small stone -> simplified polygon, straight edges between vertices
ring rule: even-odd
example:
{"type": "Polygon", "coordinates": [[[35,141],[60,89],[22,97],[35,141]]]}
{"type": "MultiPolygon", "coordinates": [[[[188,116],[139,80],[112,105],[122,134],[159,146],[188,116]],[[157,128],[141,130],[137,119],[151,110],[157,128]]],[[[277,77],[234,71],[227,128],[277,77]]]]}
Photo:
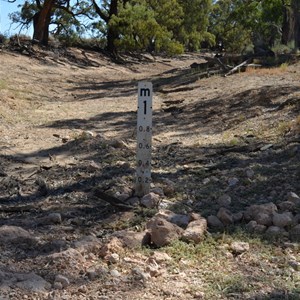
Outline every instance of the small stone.
{"type": "Polygon", "coordinates": [[[113,277],[120,277],[121,275],[121,274],[118,270],[114,269],[113,268],[110,272],[110,275],[113,277]]]}
{"type": "Polygon", "coordinates": [[[162,218],[157,217],[153,217],[146,225],[146,227],[150,234],[151,238],[151,242],[158,247],[160,247],[168,245],[173,241],[177,239],[182,236],[183,230],[183,229],[176,225],[171,223],[166,220],[162,218]]]}
{"type": "Polygon", "coordinates": [[[175,213],[169,210],[161,210],[153,217],[158,217],[166,219],[167,221],[177,225],[181,227],[185,228],[187,227],[190,220],[190,218],[188,215],[178,214],[175,213]]]}
{"type": "Polygon", "coordinates": [[[257,224],[254,228],[254,232],[257,233],[261,234],[265,232],[267,230],[267,226],[259,224],[257,224]]]}
{"type": "Polygon", "coordinates": [[[57,275],[55,278],[55,282],[58,282],[62,284],[63,288],[67,287],[70,283],[68,278],[62,275],[57,275]]]}
{"type": "Polygon", "coordinates": [[[269,214],[261,212],[257,213],[259,214],[254,215],[254,219],[257,223],[257,224],[261,225],[270,226],[272,225],[272,216],[269,214]]]}
{"type": "Polygon", "coordinates": [[[193,221],[189,223],[182,236],[182,240],[188,242],[192,242],[196,244],[197,244],[204,240],[207,229],[207,222],[205,218],[201,218],[203,219],[193,221]]]}
{"type": "Polygon", "coordinates": [[[229,177],[228,182],[229,187],[233,187],[237,185],[239,183],[239,179],[235,177],[231,178],[230,179],[229,177]]]}
{"type": "Polygon", "coordinates": [[[239,212],[232,214],[232,215],[234,223],[238,223],[242,221],[243,217],[243,212],[239,212]]]}
{"type": "Polygon", "coordinates": [[[252,169],[247,169],[246,172],[246,176],[249,178],[253,178],[255,173],[254,172],[252,169]]]}
{"type": "Polygon", "coordinates": [[[233,218],[232,214],[228,209],[224,208],[220,208],[217,214],[217,216],[219,219],[225,226],[233,224],[233,218]]]}
{"type": "Polygon", "coordinates": [[[244,213],[244,217],[246,221],[249,221],[254,220],[256,215],[263,213],[269,215],[273,215],[274,212],[277,212],[277,207],[273,202],[269,202],[269,203],[258,205],[252,205],[248,207],[244,213]]]}
{"type": "Polygon", "coordinates": [[[277,213],[274,213],[273,218],[273,222],[274,226],[276,226],[282,228],[286,227],[291,225],[293,221],[293,217],[292,213],[288,212],[286,212],[281,214],[277,213]]]}
{"type": "Polygon", "coordinates": [[[300,263],[296,261],[293,260],[288,262],[289,264],[294,270],[299,271],[300,271],[300,263]]]}
{"type": "Polygon", "coordinates": [[[207,217],[207,222],[209,227],[213,229],[217,229],[222,230],[224,229],[224,225],[223,224],[217,216],[211,215],[207,217]]]}
{"type": "Polygon", "coordinates": [[[249,251],[250,247],[249,243],[245,242],[235,241],[237,242],[232,242],[232,244],[230,246],[231,250],[236,254],[241,254],[245,252],[249,251]]]}
{"type": "Polygon", "coordinates": [[[292,202],[296,204],[297,206],[300,205],[300,198],[297,194],[293,192],[289,192],[287,195],[287,200],[292,202]]]}
{"type": "Polygon", "coordinates": [[[62,218],[60,213],[50,213],[50,214],[41,219],[41,224],[46,225],[56,224],[60,224],[62,222],[62,218]]]}
{"type": "Polygon", "coordinates": [[[111,253],[120,253],[124,252],[124,246],[121,240],[115,237],[112,238],[112,239],[101,247],[99,254],[100,257],[104,257],[111,253]]]}
{"type": "Polygon", "coordinates": [[[79,293],[83,293],[83,294],[87,293],[87,289],[86,285],[83,285],[79,287],[78,290],[79,293]]]}
{"type": "Polygon", "coordinates": [[[246,228],[249,232],[253,233],[255,230],[256,225],[257,227],[257,222],[253,220],[249,222],[246,226],[246,228]]]}
{"type": "Polygon", "coordinates": [[[152,192],[162,197],[166,196],[164,194],[164,193],[163,189],[160,187],[155,187],[151,189],[150,192],[152,192]]]}
{"type": "Polygon", "coordinates": [[[271,226],[266,230],[265,234],[270,238],[281,238],[287,236],[288,233],[282,228],[275,226],[271,226]]]}
{"type": "Polygon", "coordinates": [[[113,264],[117,264],[115,263],[119,262],[120,259],[118,254],[117,253],[113,253],[108,255],[105,257],[105,261],[106,259],[109,263],[113,264]]]}
{"type": "Polygon", "coordinates": [[[63,288],[63,286],[61,282],[54,282],[53,287],[54,289],[58,290],[62,290],[63,288]]]}
{"type": "Polygon", "coordinates": [[[225,194],[220,197],[219,198],[217,201],[218,204],[223,207],[227,207],[230,206],[231,202],[231,197],[229,195],[225,194]]]}
{"type": "Polygon", "coordinates": [[[159,264],[167,261],[171,261],[172,259],[168,254],[164,252],[154,251],[150,258],[154,260],[158,263],[159,263],[159,264]]]}
{"type": "Polygon", "coordinates": [[[96,271],[94,270],[96,269],[89,269],[91,270],[87,270],[86,274],[89,279],[90,280],[92,281],[96,279],[98,275],[96,271]]]}
{"type": "Polygon", "coordinates": [[[260,148],[261,151],[264,151],[269,149],[273,147],[273,144],[268,144],[260,148]]]}
{"type": "Polygon", "coordinates": [[[278,204],[278,209],[279,207],[280,211],[294,211],[296,206],[294,202],[290,201],[286,201],[282,202],[278,204]]]}
{"type": "Polygon", "coordinates": [[[154,208],[158,207],[160,200],[160,196],[154,193],[150,192],[150,193],[142,197],[141,202],[141,204],[147,208],[154,208]]]}
{"type": "Polygon", "coordinates": [[[26,247],[30,247],[36,244],[38,242],[37,241],[36,237],[32,235],[32,234],[20,227],[16,226],[14,226],[4,225],[0,227],[0,245],[14,244],[18,244],[19,246],[26,247]]]}
{"type": "Polygon", "coordinates": [[[205,185],[208,185],[206,184],[210,183],[211,179],[210,181],[210,178],[207,178],[203,179],[202,183],[205,185]]]}
{"type": "Polygon", "coordinates": [[[128,199],[127,198],[126,202],[128,205],[135,206],[139,206],[140,202],[139,198],[137,197],[132,197],[128,199]]]}
{"type": "Polygon", "coordinates": [[[175,190],[175,188],[176,186],[174,182],[168,179],[164,179],[163,182],[164,183],[163,190],[164,194],[169,197],[173,196],[175,193],[176,188],[175,190]]]}
{"type": "Polygon", "coordinates": [[[146,273],[141,269],[138,267],[134,267],[136,268],[133,268],[131,272],[133,276],[135,279],[136,280],[140,280],[145,281],[150,279],[151,278],[150,274],[146,273]]]}

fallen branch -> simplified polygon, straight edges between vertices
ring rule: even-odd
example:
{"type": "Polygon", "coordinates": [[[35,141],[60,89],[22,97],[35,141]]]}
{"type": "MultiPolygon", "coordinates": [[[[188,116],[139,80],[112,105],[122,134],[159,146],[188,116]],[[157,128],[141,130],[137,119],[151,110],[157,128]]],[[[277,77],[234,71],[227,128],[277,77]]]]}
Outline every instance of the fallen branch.
{"type": "Polygon", "coordinates": [[[230,70],[230,71],[225,74],[224,77],[226,77],[232,74],[237,71],[242,67],[250,63],[251,59],[248,59],[244,61],[230,70]]]}
{"type": "Polygon", "coordinates": [[[99,188],[95,188],[93,191],[95,197],[99,198],[104,201],[112,205],[113,206],[120,208],[127,209],[133,209],[134,207],[130,205],[127,204],[121,200],[117,198],[112,196],[105,193],[99,188]]]}

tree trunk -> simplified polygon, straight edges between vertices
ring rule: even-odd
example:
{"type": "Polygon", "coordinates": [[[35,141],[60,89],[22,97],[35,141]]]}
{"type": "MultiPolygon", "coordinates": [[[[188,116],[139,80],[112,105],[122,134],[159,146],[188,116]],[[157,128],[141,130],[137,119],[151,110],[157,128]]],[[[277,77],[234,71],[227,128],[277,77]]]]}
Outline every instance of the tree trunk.
{"type": "Polygon", "coordinates": [[[49,37],[49,25],[51,20],[52,12],[55,2],[55,0],[45,0],[44,4],[40,11],[37,12],[34,17],[34,28],[33,39],[38,41],[40,44],[44,45],[48,45],[49,37]]]}
{"type": "Polygon", "coordinates": [[[107,23],[108,28],[107,35],[107,49],[112,55],[116,55],[117,50],[116,47],[115,42],[118,38],[118,33],[114,27],[110,24],[110,21],[113,15],[117,15],[118,13],[118,0],[112,0],[110,5],[109,14],[109,20],[107,23]]]}
{"type": "Polygon", "coordinates": [[[300,11],[300,0],[292,0],[291,5],[286,5],[284,0],[283,3],[283,14],[282,35],[282,44],[289,45],[287,44],[292,44],[296,50],[297,49],[298,49],[300,45],[300,19],[299,21],[300,14],[299,9],[300,11]]]}

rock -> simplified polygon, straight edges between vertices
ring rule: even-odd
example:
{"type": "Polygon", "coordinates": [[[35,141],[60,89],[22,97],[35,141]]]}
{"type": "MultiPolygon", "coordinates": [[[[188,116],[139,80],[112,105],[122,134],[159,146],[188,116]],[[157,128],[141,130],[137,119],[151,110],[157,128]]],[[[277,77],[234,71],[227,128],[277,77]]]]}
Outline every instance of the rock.
{"type": "Polygon", "coordinates": [[[219,219],[217,216],[211,215],[207,217],[207,222],[209,227],[213,229],[217,229],[222,230],[224,229],[224,225],[223,224],[219,219]]]}
{"type": "Polygon", "coordinates": [[[261,212],[257,213],[257,214],[253,216],[255,221],[258,222],[256,223],[260,225],[271,226],[272,224],[272,215],[270,214],[265,213],[261,212]]]}
{"type": "Polygon", "coordinates": [[[287,263],[296,271],[300,271],[300,263],[294,260],[292,260],[287,263]]]}
{"type": "Polygon", "coordinates": [[[159,269],[159,266],[156,264],[152,264],[145,267],[147,268],[145,270],[148,276],[148,274],[152,277],[156,277],[160,275],[161,273],[159,269]]]}
{"type": "Polygon", "coordinates": [[[162,197],[166,196],[164,194],[164,193],[163,189],[160,187],[155,187],[151,189],[150,192],[152,192],[162,197]]]}
{"type": "Polygon", "coordinates": [[[233,224],[233,218],[232,214],[228,209],[224,208],[220,208],[217,214],[217,216],[219,219],[225,226],[233,224]]]}
{"type": "Polygon", "coordinates": [[[254,228],[254,232],[260,234],[264,233],[267,229],[267,226],[259,224],[257,224],[254,228]]]}
{"type": "Polygon", "coordinates": [[[53,287],[54,289],[58,290],[62,290],[63,288],[63,286],[61,282],[54,282],[53,287]]]}
{"type": "Polygon", "coordinates": [[[226,207],[230,206],[231,202],[231,197],[229,195],[226,194],[222,195],[222,196],[218,198],[217,203],[222,207],[226,207]]]}
{"type": "Polygon", "coordinates": [[[274,226],[276,226],[282,228],[286,227],[291,225],[293,221],[293,217],[292,213],[288,212],[286,212],[281,214],[277,213],[274,213],[273,218],[273,222],[274,226]]]}
{"type": "Polygon", "coordinates": [[[140,199],[137,197],[132,197],[128,199],[127,198],[126,202],[128,205],[135,206],[139,206],[140,204],[140,199]]]}
{"type": "Polygon", "coordinates": [[[57,282],[61,283],[63,288],[66,288],[70,283],[69,279],[66,277],[62,275],[57,275],[55,278],[55,282],[57,282]]]}
{"type": "Polygon", "coordinates": [[[105,258],[105,260],[112,264],[117,264],[115,263],[119,262],[120,258],[118,254],[116,253],[111,253],[113,254],[108,254],[105,258]]]}
{"type": "Polygon", "coordinates": [[[42,225],[46,225],[59,224],[62,222],[62,217],[60,213],[50,213],[50,214],[42,218],[41,218],[39,223],[42,225]]]}
{"type": "Polygon", "coordinates": [[[27,290],[33,292],[44,292],[50,289],[51,288],[51,284],[38,275],[34,273],[30,273],[26,274],[20,273],[4,272],[0,271],[0,283],[1,289],[5,287],[6,286],[8,286],[12,288],[16,287],[23,290],[27,290]]]}
{"type": "Polygon", "coordinates": [[[190,242],[197,244],[204,240],[206,232],[207,232],[207,222],[205,218],[201,218],[203,219],[193,221],[189,223],[187,228],[185,230],[181,238],[183,241],[190,242]]]}
{"type": "Polygon", "coordinates": [[[258,233],[260,234],[266,231],[267,227],[267,226],[259,224],[257,224],[257,222],[253,220],[254,221],[250,221],[246,226],[247,230],[252,233],[258,233]]]}
{"type": "Polygon", "coordinates": [[[146,227],[149,232],[151,237],[151,241],[155,246],[160,247],[168,245],[173,241],[180,238],[182,236],[183,230],[183,229],[176,225],[171,223],[166,220],[162,218],[156,217],[157,218],[152,218],[146,225],[146,227]]]}
{"type": "Polygon", "coordinates": [[[167,261],[171,261],[172,259],[167,253],[158,251],[154,251],[149,259],[150,261],[150,259],[155,261],[156,263],[160,264],[167,261]]]}
{"type": "Polygon", "coordinates": [[[149,273],[145,273],[141,268],[137,267],[136,267],[131,270],[132,275],[135,280],[140,280],[145,281],[150,279],[151,277],[149,273]]]}
{"type": "Polygon", "coordinates": [[[20,247],[31,247],[35,245],[36,245],[38,240],[32,234],[20,227],[4,225],[0,227],[0,245],[12,244],[16,244],[20,247]]]}
{"type": "Polygon", "coordinates": [[[267,234],[265,235],[272,239],[273,238],[279,238],[286,237],[288,234],[284,229],[276,226],[271,226],[266,230],[265,234],[267,234]]]}
{"type": "Polygon", "coordinates": [[[150,235],[147,231],[139,232],[132,231],[126,230],[121,230],[123,231],[118,231],[112,234],[116,237],[121,241],[122,241],[125,246],[130,249],[136,249],[141,248],[141,247],[146,245],[150,245],[151,239],[150,235]]]}
{"type": "Polygon", "coordinates": [[[169,197],[173,196],[175,193],[175,186],[176,186],[174,182],[168,179],[164,179],[163,182],[164,183],[163,190],[164,194],[169,197]]]}
{"type": "Polygon", "coordinates": [[[110,275],[113,277],[121,277],[121,273],[117,270],[116,269],[112,269],[110,272],[110,275]]]}
{"type": "Polygon", "coordinates": [[[108,275],[109,271],[106,267],[101,266],[96,268],[91,268],[87,270],[86,274],[90,281],[91,280],[95,280],[100,277],[102,277],[102,278],[108,275]]]}
{"type": "Polygon", "coordinates": [[[230,246],[230,250],[231,249],[233,253],[237,254],[241,254],[245,252],[249,251],[250,248],[249,243],[245,242],[235,241],[237,242],[232,242],[230,246]]]}
{"type": "Polygon", "coordinates": [[[295,205],[299,206],[300,204],[300,198],[297,194],[293,192],[289,192],[287,195],[287,200],[291,202],[295,203],[295,205]]]}
{"type": "Polygon", "coordinates": [[[113,237],[110,241],[102,246],[100,250],[99,255],[100,257],[104,257],[108,255],[109,254],[113,253],[117,253],[119,254],[124,252],[124,246],[121,240],[115,237],[113,237]]]}
{"type": "Polygon", "coordinates": [[[233,187],[237,185],[239,183],[239,179],[235,177],[231,178],[230,179],[229,177],[228,182],[229,187],[233,187]]]}
{"type": "Polygon", "coordinates": [[[179,226],[185,228],[188,226],[190,219],[189,215],[177,214],[169,210],[161,210],[154,216],[156,217],[163,218],[170,222],[179,226]]]}
{"type": "Polygon", "coordinates": [[[295,226],[289,231],[289,235],[292,242],[300,242],[300,224],[299,224],[295,226]]]}
{"type": "Polygon", "coordinates": [[[243,212],[237,212],[239,213],[235,213],[232,215],[234,223],[238,223],[242,221],[243,217],[243,212]]]}
{"type": "Polygon", "coordinates": [[[202,219],[203,218],[200,214],[193,212],[192,211],[189,215],[189,222],[202,219]]]}
{"type": "Polygon", "coordinates": [[[90,235],[88,236],[84,236],[79,240],[75,241],[72,243],[72,247],[74,248],[82,254],[91,253],[98,253],[102,246],[102,244],[98,238],[90,235]]]}
{"type": "Polygon", "coordinates": [[[249,178],[253,178],[255,173],[254,172],[252,169],[247,169],[246,172],[246,176],[249,178]]]}
{"type": "Polygon", "coordinates": [[[282,202],[278,204],[278,209],[279,207],[280,211],[294,211],[296,206],[294,202],[290,201],[286,201],[282,202]]]}
{"type": "Polygon", "coordinates": [[[300,214],[296,214],[293,218],[292,226],[296,226],[297,225],[300,223],[300,214]]]}
{"type": "Polygon", "coordinates": [[[160,200],[160,196],[154,193],[150,192],[150,193],[142,197],[141,202],[141,204],[147,208],[154,208],[158,207],[160,200]]]}
{"type": "Polygon", "coordinates": [[[273,215],[274,212],[277,212],[277,207],[273,202],[269,202],[269,203],[258,205],[252,205],[248,207],[244,213],[244,217],[246,221],[249,221],[254,220],[256,215],[263,213],[269,215],[273,215]]]}
{"type": "Polygon", "coordinates": [[[59,267],[64,266],[65,269],[71,268],[73,270],[80,270],[81,266],[85,265],[86,261],[85,257],[78,251],[76,249],[70,248],[66,250],[65,251],[52,254],[47,256],[48,263],[52,265],[61,266],[59,267]]]}

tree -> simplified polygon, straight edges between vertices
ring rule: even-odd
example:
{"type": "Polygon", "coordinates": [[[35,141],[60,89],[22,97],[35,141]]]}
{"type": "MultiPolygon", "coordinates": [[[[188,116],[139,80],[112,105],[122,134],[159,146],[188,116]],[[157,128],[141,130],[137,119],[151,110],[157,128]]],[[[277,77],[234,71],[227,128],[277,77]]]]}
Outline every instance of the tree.
{"type": "Polygon", "coordinates": [[[179,3],[183,9],[184,14],[183,23],[177,35],[177,39],[184,45],[187,50],[192,51],[198,50],[201,46],[201,43],[205,41],[210,45],[214,43],[215,41],[214,35],[208,32],[209,19],[209,15],[211,11],[212,5],[212,0],[178,0],[179,3]]]}
{"type": "Polygon", "coordinates": [[[33,40],[34,40],[43,45],[47,45],[49,40],[50,25],[54,25],[58,32],[62,32],[62,28],[70,28],[71,25],[76,25],[78,29],[80,24],[76,18],[77,16],[84,15],[88,16],[89,3],[85,1],[73,1],[71,6],[71,0],[26,0],[22,6],[21,4],[21,11],[12,14],[11,18],[13,22],[21,24],[28,27],[33,23],[33,40]]]}
{"type": "Polygon", "coordinates": [[[299,21],[300,15],[300,1],[298,0],[292,0],[288,1],[282,0],[283,13],[282,32],[282,43],[286,45],[293,44],[294,48],[299,49],[300,45],[300,19],[299,21]]]}

